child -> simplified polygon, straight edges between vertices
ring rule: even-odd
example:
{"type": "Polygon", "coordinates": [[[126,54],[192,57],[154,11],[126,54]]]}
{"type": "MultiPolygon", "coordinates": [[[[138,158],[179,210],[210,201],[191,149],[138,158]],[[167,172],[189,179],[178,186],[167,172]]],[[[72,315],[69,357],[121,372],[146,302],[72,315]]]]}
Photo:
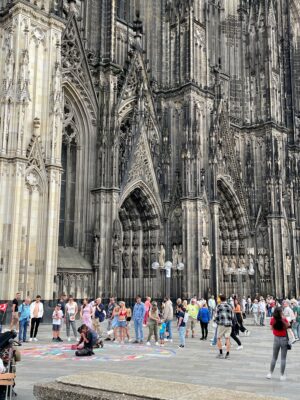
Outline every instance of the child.
{"type": "Polygon", "coordinates": [[[159,326],[160,342],[160,346],[162,347],[164,346],[164,342],[166,329],[166,324],[164,320],[161,320],[159,326]]]}
{"type": "Polygon", "coordinates": [[[60,338],[60,332],[63,315],[63,313],[61,309],[61,304],[57,304],[52,315],[53,321],[52,329],[53,335],[52,341],[55,342],[60,342],[64,341],[60,338]]]}

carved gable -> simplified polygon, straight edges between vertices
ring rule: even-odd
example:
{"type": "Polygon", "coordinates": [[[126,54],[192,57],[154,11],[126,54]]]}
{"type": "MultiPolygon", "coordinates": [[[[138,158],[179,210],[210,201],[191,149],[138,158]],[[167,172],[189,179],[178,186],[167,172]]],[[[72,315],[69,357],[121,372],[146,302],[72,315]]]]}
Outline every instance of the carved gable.
{"type": "Polygon", "coordinates": [[[33,166],[35,166],[39,169],[44,171],[45,167],[44,161],[45,157],[41,142],[40,136],[33,134],[33,135],[27,149],[27,153],[26,155],[28,159],[28,163],[33,166]]]}

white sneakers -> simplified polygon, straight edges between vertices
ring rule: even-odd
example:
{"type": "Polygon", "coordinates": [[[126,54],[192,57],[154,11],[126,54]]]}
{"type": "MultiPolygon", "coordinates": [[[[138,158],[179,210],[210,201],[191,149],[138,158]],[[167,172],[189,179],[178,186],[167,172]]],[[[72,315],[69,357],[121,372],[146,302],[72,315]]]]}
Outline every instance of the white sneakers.
{"type": "Polygon", "coordinates": [[[149,341],[145,344],[148,346],[152,345],[151,344],[149,341]]]}
{"type": "Polygon", "coordinates": [[[70,336],[69,338],[68,336],[67,341],[70,342],[71,340],[70,336]]]}
{"type": "Polygon", "coordinates": [[[286,375],[281,375],[280,377],[280,381],[286,381],[286,375]]]}
{"type": "Polygon", "coordinates": [[[159,344],[160,343],[156,342],[155,345],[158,346],[159,344]]]}
{"type": "Polygon", "coordinates": [[[266,377],[267,379],[271,379],[272,375],[271,372],[269,372],[266,377]]]}
{"type": "Polygon", "coordinates": [[[38,340],[37,338],[33,338],[33,339],[36,343],[38,340]]]}
{"type": "Polygon", "coordinates": [[[237,348],[237,350],[242,350],[243,348],[242,344],[241,346],[240,344],[237,348]]]}
{"type": "Polygon", "coordinates": [[[29,342],[32,342],[33,339],[31,338],[30,337],[29,342]]]}

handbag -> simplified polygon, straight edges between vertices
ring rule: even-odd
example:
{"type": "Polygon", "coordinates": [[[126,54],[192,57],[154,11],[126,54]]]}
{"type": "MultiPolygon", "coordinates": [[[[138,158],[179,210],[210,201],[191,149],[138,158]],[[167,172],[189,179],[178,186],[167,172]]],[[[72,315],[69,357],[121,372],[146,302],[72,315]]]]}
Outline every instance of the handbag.
{"type": "Polygon", "coordinates": [[[287,345],[287,350],[291,350],[292,348],[292,346],[289,340],[288,331],[286,330],[287,345]]]}

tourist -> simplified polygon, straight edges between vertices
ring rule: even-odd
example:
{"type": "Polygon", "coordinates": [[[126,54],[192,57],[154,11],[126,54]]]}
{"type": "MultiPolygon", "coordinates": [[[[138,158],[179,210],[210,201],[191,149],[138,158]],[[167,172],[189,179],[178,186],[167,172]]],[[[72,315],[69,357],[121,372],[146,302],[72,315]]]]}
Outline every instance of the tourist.
{"type": "Polygon", "coordinates": [[[280,365],[281,375],[280,380],[285,382],[286,378],[285,373],[287,352],[288,348],[288,344],[287,331],[289,324],[288,320],[283,316],[282,310],[280,307],[276,307],[273,313],[273,315],[270,321],[270,325],[273,332],[274,337],[273,348],[273,355],[270,367],[270,371],[267,375],[267,379],[271,379],[277,360],[279,354],[279,350],[281,350],[281,367],[280,365]]]}
{"type": "Polygon", "coordinates": [[[17,292],[15,297],[12,302],[12,313],[10,326],[10,330],[14,330],[12,329],[18,330],[19,326],[19,316],[18,309],[20,298],[20,294],[21,293],[17,292]]]}
{"type": "Polygon", "coordinates": [[[210,319],[210,313],[207,307],[207,305],[205,302],[202,307],[199,309],[197,317],[197,320],[200,321],[201,328],[202,334],[202,338],[201,336],[200,340],[207,340],[208,332],[208,326],[210,319]]]}
{"type": "Polygon", "coordinates": [[[241,309],[243,318],[246,318],[246,307],[247,301],[244,295],[241,302],[241,309]]]}
{"type": "Polygon", "coordinates": [[[259,300],[255,299],[252,305],[251,310],[251,311],[253,315],[254,321],[254,325],[259,325],[258,319],[259,311],[259,306],[258,301],[259,300]]]}
{"type": "Polygon", "coordinates": [[[291,302],[293,313],[294,311],[295,319],[292,326],[293,332],[294,332],[295,340],[300,340],[300,307],[296,299],[293,299],[291,302]]]}
{"type": "Polygon", "coordinates": [[[260,326],[265,326],[266,308],[266,303],[263,297],[261,297],[259,303],[258,308],[260,320],[260,326]]]}
{"type": "Polygon", "coordinates": [[[132,311],[130,307],[128,307],[126,311],[126,334],[128,342],[130,341],[130,325],[132,317],[132,311]]]}
{"type": "Polygon", "coordinates": [[[151,345],[151,339],[154,334],[154,336],[156,345],[159,345],[158,340],[158,325],[160,318],[159,319],[159,314],[158,307],[156,302],[152,302],[151,309],[150,307],[149,314],[148,324],[149,332],[147,341],[147,345],[151,345]]]}
{"type": "Polygon", "coordinates": [[[216,302],[214,296],[212,295],[208,301],[208,307],[210,314],[210,318],[212,321],[216,308],[216,302]]]}
{"type": "Polygon", "coordinates": [[[67,295],[64,293],[63,292],[60,296],[60,299],[58,301],[59,304],[61,304],[61,310],[63,314],[63,317],[65,317],[65,308],[67,300],[67,295]]]}
{"type": "Polygon", "coordinates": [[[250,314],[252,305],[252,301],[250,296],[247,297],[246,309],[246,313],[249,314],[250,314]]]}
{"type": "Polygon", "coordinates": [[[163,314],[162,317],[166,324],[166,332],[168,333],[168,337],[165,339],[168,340],[171,342],[173,341],[172,332],[173,311],[173,305],[169,297],[165,297],[164,300],[163,314]]]}
{"type": "Polygon", "coordinates": [[[289,324],[289,326],[287,329],[288,336],[290,344],[293,344],[296,340],[293,332],[291,328],[292,325],[295,320],[296,320],[295,315],[292,309],[291,309],[289,300],[284,300],[282,303],[282,310],[284,318],[286,318],[289,324]]]}
{"type": "Polygon", "coordinates": [[[110,331],[107,333],[109,334],[113,333],[113,341],[119,342],[119,334],[118,336],[119,330],[119,322],[118,324],[119,318],[120,306],[118,305],[116,305],[113,310],[111,328],[112,328],[112,332],[110,331]]]}
{"type": "Polygon", "coordinates": [[[26,298],[23,303],[22,303],[18,309],[19,315],[19,341],[23,341],[25,344],[26,340],[27,334],[27,329],[29,324],[30,318],[30,303],[31,299],[27,296],[26,298]]]}
{"type": "Polygon", "coordinates": [[[126,323],[127,311],[124,300],[119,302],[120,309],[118,315],[118,322],[119,336],[121,344],[124,344],[125,339],[126,335],[126,323]]]}
{"type": "Polygon", "coordinates": [[[101,298],[97,298],[94,303],[93,310],[93,320],[92,318],[93,329],[98,335],[100,337],[102,333],[101,327],[101,323],[104,321],[105,317],[105,308],[103,304],[102,305],[102,300],[101,298]]]}
{"type": "Polygon", "coordinates": [[[143,324],[145,328],[147,325],[149,314],[149,313],[151,306],[151,297],[146,297],[146,300],[144,304],[145,306],[145,314],[143,324]]]}
{"type": "Polygon", "coordinates": [[[195,331],[197,320],[198,313],[199,309],[196,298],[192,298],[190,304],[188,304],[186,310],[189,316],[189,320],[187,324],[186,331],[186,338],[190,337],[189,336],[189,330],[191,330],[192,336],[193,339],[195,336],[195,331]]]}
{"type": "Polygon", "coordinates": [[[94,355],[93,348],[97,341],[97,334],[90,329],[87,325],[83,324],[78,330],[80,337],[79,342],[77,346],[77,350],[75,353],[76,356],[89,356],[94,355]]]}
{"type": "Polygon", "coordinates": [[[80,314],[83,324],[87,325],[89,329],[92,329],[92,322],[93,308],[91,304],[89,304],[89,302],[88,298],[84,298],[80,313],[80,314]]]}
{"type": "Polygon", "coordinates": [[[164,320],[160,320],[159,325],[160,344],[161,348],[162,347],[164,346],[165,336],[166,328],[166,324],[164,320]]]}
{"type": "Polygon", "coordinates": [[[242,310],[239,302],[237,298],[235,298],[234,301],[234,308],[233,310],[236,316],[237,321],[236,328],[237,329],[235,333],[238,335],[239,331],[243,332],[246,335],[244,336],[249,336],[250,334],[250,333],[243,325],[243,319],[242,310]]]}
{"type": "Polygon", "coordinates": [[[41,296],[37,295],[35,301],[31,303],[30,308],[30,319],[31,317],[30,326],[30,337],[29,342],[33,341],[31,340],[38,341],[37,336],[39,325],[43,316],[44,312],[44,309],[43,304],[41,301],[41,296]]]}
{"type": "Polygon", "coordinates": [[[238,323],[235,312],[234,314],[233,312],[232,326],[231,335],[230,335],[231,337],[237,344],[238,345],[237,350],[239,350],[243,349],[242,343],[241,342],[239,338],[237,337],[236,332],[240,332],[239,331],[238,323]]]}
{"type": "Polygon", "coordinates": [[[216,312],[216,316],[215,320],[218,326],[217,335],[217,343],[219,351],[217,358],[223,358],[222,342],[222,338],[225,337],[226,347],[226,352],[225,359],[230,359],[230,338],[232,329],[233,311],[231,305],[226,302],[226,296],[222,294],[220,297],[221,303],[217,307],[216,312]]]}
{"type": "Polygon", "coordinates": [[[67,340],[70,341],[71,340],[70,335],[70,327],[72,327],[73,334],[75,339],[77,339],[76,322],[76,316],[78,312],[78,306],[73,297],[69,296],[68,302],[65,306],[65,312],[64,316],[66,324],[66,326],[67,340]]]}
{"type": "MultiPolygon", "coordinates": [[[[114,296],[113,298],[112,296],[109,301],[109,303],[107,309],[106,315],[107,321],[107,332],[113,332],[112,329],[113,311],[116,305],[114,296]]],[[[112,338],[110,334],[108,334],[107,338],[104,340],[112,340],[112,338]]]]}
{"type": "Polygon", "coordinates": [[[145,307],[144,303],[142,303],[140,294],[136,298],[136,302],[134,306],[133,313],[133,317],[135,332],[135,343],[143,343],[144,336],[143,331],[143,322],[145,314],[145,307]]]}
{"type": "Polygon", "coordinates": [[[186,311],[182,303],[177,306],[178,309],[177,318],[178,316],[177,327],[179,334],[179,348],[184,348],[185,346],[185,336],[186,324],[184,320],[185,315],[185,311],[186,311]]]}
{"type": "Polygon", "coordinates": [[[63,313],[61,309],[61,304],[57,304],[53,312],[52,317],[52,332],[53,336],[52,341],[56,342],[60,342],[64,341],[60,338],[60,333],[62,322],[63,317],[63,313]]]}

